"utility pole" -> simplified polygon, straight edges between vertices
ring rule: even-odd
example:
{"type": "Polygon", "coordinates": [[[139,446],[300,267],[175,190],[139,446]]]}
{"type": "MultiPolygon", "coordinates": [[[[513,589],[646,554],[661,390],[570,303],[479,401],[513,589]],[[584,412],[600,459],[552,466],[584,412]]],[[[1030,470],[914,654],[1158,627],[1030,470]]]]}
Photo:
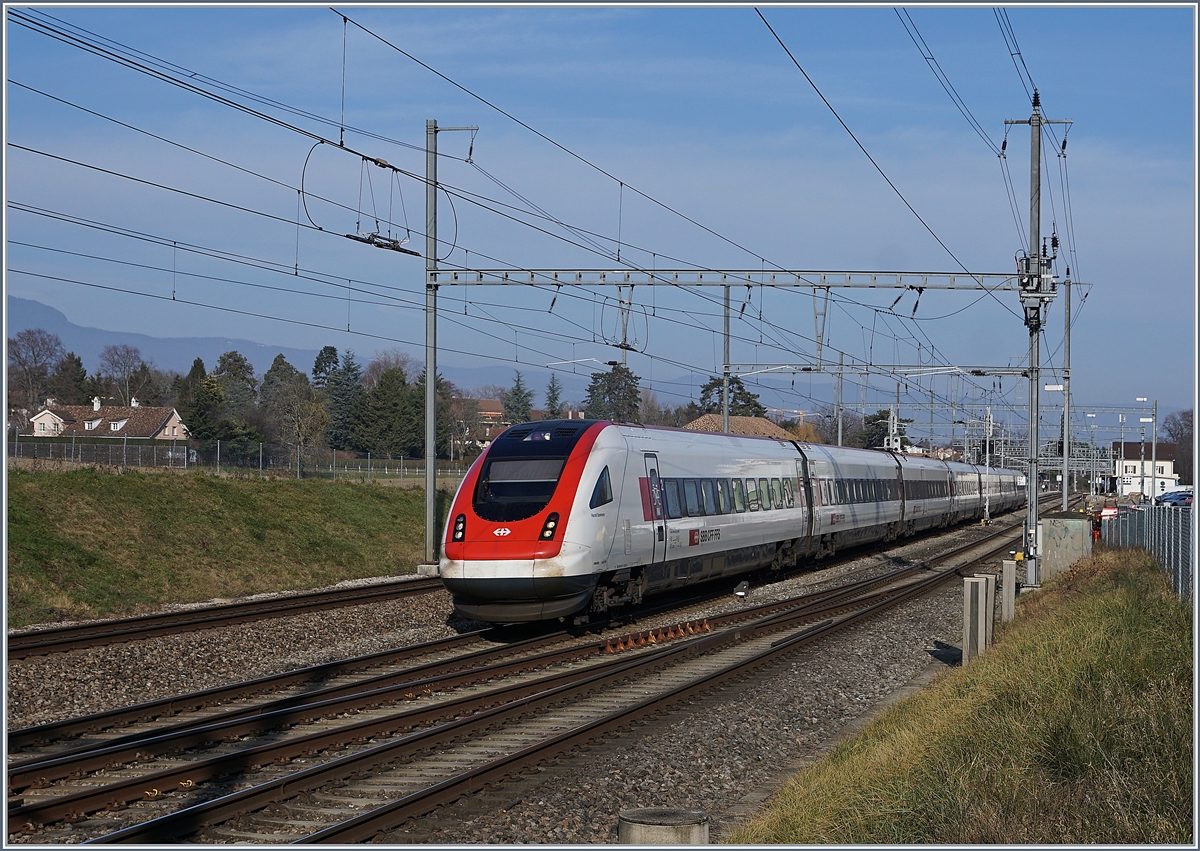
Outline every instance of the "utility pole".
{"type": "Polygon", "coordinates": [[[1071,123],[1067,121],[1051,121],[1041,116],[1039,92],[1035,88],[1029,120],[1006,120],[1005,124],[1029,124],[1031,129],[1030,182],[1030,226],[1028,255],[1020,262],[1020,290],[1025,324],[1029,332],[1029,436],[1027,482],[1027,516],[1024,555],[1029,564],[1027,577],[1030,585],[1038,585],[1037,560],[1039,556],[1037,535],[1039,482],[1038,477],[1040,361],[1040,333],[1044,323],[1043,308],[1054,298],[1055,292],[1051,271],[1052,257],[1047,254],[1041,243],[1040,221],[1041,147],[1042,125],[1053,123],[1071,123]]]}
{"type": "Polygon", "coordinates": [[[1068,266],[1064,286],[1064,380],[1063,442],[1062,457],[1062,511],[1068,511],[1069,489],[1070,423],[1070,355],[1071,307],[1071,290],[1070,271],[1068,266]]]}
{"type": "Polygon", "coordinates": [[[431,119],[426,122],[426,294],[425,385],[425,564],[438,564],[436,517],[436,329],[437,284],[432,282],[430,273],[437,270],[437,121],[431,119]]]}
{"type": "Polygon", "coordinates": [[[837,403],[837,444],[839,447],[843,446],[843,399],[842,395],[843,389],[844,352],[839,352],[839,371],[837,377],[836,391],[837,403]]]}
{"type": "Polygon", "coordinates": [[[426,283],[425,398],[425,564],[437,566],[438,560],[436,509],[436,317],[438,284],[435,273],[437,269],[437,135],[441,132],[479,129],[475,127],[438,127],[436,120],[426,121],[426,283]]]}
{"type": "Polygon", "coordinates": [[[993,429],[993,425],[991,407],[988,406],[986,415],[985,438],[985,477],[984,524],[990,524],[990,457],[991,441],[993,429]]]}
{"type": "Polygon", "coordinates": [[[727,284],[724,288],[724,327],[723,354],[724,358],[722,386],[722,416],[723,422],[722,429],[723,433],[729,433],[729,394],[730,372],[730,288],[727,284]]]}

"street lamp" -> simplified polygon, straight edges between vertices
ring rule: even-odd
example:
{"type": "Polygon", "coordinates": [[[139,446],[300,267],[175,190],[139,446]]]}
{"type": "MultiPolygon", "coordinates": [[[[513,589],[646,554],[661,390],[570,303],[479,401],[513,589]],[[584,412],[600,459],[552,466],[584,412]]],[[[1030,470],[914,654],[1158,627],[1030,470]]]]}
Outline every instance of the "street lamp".
{"type": "MultiPolygon", "coordinates": [[[[1152,475],[1151,504],[1153,504],[1153,499],[1157,492],[1156,444],[1157,440],[1157,400],[1154,399],[1151,417],[1140,417],[1139,422],[1143,423],[1152,422],[1152,475]]],[[[1144,438],[1145,426],[1142,425],[1142,446],[1141,453],[1142,475],[1142,484],[1144,492],[1144,438]]],[[[1137,397],[1137,401],[1142,402],[1151,401],[1146,397],[1137,397]]]]}

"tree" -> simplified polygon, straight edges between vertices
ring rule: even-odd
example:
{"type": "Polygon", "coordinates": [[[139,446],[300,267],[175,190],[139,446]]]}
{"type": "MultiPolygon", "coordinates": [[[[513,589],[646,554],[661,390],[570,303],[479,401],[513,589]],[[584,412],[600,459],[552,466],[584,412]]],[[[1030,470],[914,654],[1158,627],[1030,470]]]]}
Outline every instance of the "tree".
{"type": "Polygon", "coordinates": [[[278,354],[263,377],[259,397],[259,427],[269,441],[287,440],[283,422],[289,411],[294,411],[298,400],[312,397],[312,390],[306,375],[293,367],[282,354],[278,354]]]}
{"type": "Polygon", "coordinates": [[[651,390],[642,387],[639,394],[639,406],[640,422],[649,425],[656,425],[674,427],[683,427],[697,418],[701,415],[699,407],[692,401],[676,406],[660,404],[657,395],[651,390]]]}
{"type": "Polygon", "coordinates": [[[483,435],[484,428],[479,407],[479,399],[461,395],[455,397],[452,401],[451,435],[450,458],[454,461],[456,445],[458,449],[458,458],[464,458],[469,448],[472,454],[477,454],[476,440],[483,435]]]}
{"type": "Polygon", "coordinates": [[[313,384],[317,389],[322,389],[326,386],[330,373],[338,367],[339,360],[337,348],[331,346],[324,346],[316,357],[312,371],[313,384]]]}
{"type": "MultiPolygon", "coordinates": [[[[759,401],[759,396],[747,390],[739,376],[732,376],[729,381],[729,412],[731,416],[764,417],[768,411],[759,401]]],[[[722,413],[722,401],[723,379],[718,376],[713,376],[701,389],[700,408],[702,413],[722,413]]]]}
{"type": "Polygon", "coordinates": [[[363,372],[362,381],[366,389],[370,390],[375,386],[383,372],[389,369],[399,368],[403,372],[406,382],[411,384],[422,369],[422,364],[403,351],[393,348],[379,353],[369,363],[363,372]]]}
{"type": "Polygon", "coordinates": [[[94,388],[80,357],[73,352],[68,352],[56,363],[48,381],[48,394],[60,404],[67,405],[86,405],[90,399],[94,388]]]}
{"type": "Polygon", "coordinates": [[[61,340],[58,336],[40,328],[23,330],[8,340],[8,371],[10,386],[17,388],[18,403],[31,411],[35,410],[45,395],[51,368],[63,358],[64,352],[61,340]]]}
{"type": "Polygon", "coordinates": [[[245,357],[235,350],[231,350],[220,355],[216,364],[212,371],[212,375],[218,382],[227,400],[227,409],[231,416],[248,415],[255,403],[258,383],[253,366],[245,357]]]}
{"type": "Polygon", "coordinates": [[[139,392],[149,374],[149,370],[137,347],[124,344],[106,345],[100,353],[100,374],[109,384],[121,405],[129,405],[132,398],[139,392]]]}
{"type": "Polygon", "coordinates": [[[421,417],[424,399],[418,399],[413,387],[408,385],[404,370],[397,366],[380,372],[373,387],[354,400],[351,411],[351,445],[356,449],[391,458],[404,457],[417,454],[423,442],[423,423],[421,417]]]}
{"type": "Polygon", "coordinates": [[[511,424],[530,422],[533,397],[533,391],[526,387],[520,372],[516,370],[514,384],[502,397],[505,421],[511,424]]]}
{"type": "Polygon", "coordinates": [[[361,383],[362,369],[356,360],[353,351],[347,350],[343,353],[341,365],[329,371],[325,388],[325,399],[329,416],[329,423],[326,434],[326,439],[330,447],[337,449],[350,449],[353,445],[354,401],[365,392],[361,383]]]}
{"type": "Polygon", "coordinates": [[[1170,441],[1176,445],[1176,471],[1180,476],[1180,482],[1184,484],[1194,484],[1193,431],[1193,408],[1184,411],[1171,413],[1163,420],[1163,428],[1170,441]]]}
{"type": "Polygon", "coordinates": [[[547,417],[551,419],[556,419],[561,418],[563,411],[563,404],[561,398],[562,386],[555,374],[552,374],[546,390],[545,402],[545,406],[547,417]]]}
{"type": "MultiPolygon", "coordinates": [[[[824,404],[804,417],[804,424],[815,431],[817,437],[812,441],[836,446],[838,434],[837,411],[834,405],[824,404]]],[[[842,441],[844,446],[864,446],[862,433],[863,429],[863,418],[851,409],[842,407],[842,441]]],[[[791,431],[795,431],[790,422],[785,422],[784,427],[791,431]]],[[[887,434],[887,421],[885,417],[883,434],[887,434]]]]}
{"type": "MultiPolygon", "coordinates": [[[[878,448],[884,446],[884,440],[890,433],[889,423],[891,412],[886,409],[879,409],[876,413],[866,416],[863,421],[863,428],[859,436],[858,445],[865,448],[878,448]]],[[[898,432],[901,437],[901,447],[911,445],[905,434],[906,424],[913,422],[913,419],[898,419],[898,432]]]]}
{"type": "Polygon", "coordinates": [[[196,358],[188,374],[179,385],[176,407],[192,438],[205,442],[220,439],[222,422],[224,418],[226,400],[218,380],[207,374],[202,359],[196,358]]]}
{"type": "Polygon", "coordinates": [[[609,372],[597,372],[592,375],[584,403],[584,407],[588,417],[596,419],[604,419],[622,422],[639,422],[639,403],[640,399],[639,378],[622,364],[613,364],[609,372]]]}

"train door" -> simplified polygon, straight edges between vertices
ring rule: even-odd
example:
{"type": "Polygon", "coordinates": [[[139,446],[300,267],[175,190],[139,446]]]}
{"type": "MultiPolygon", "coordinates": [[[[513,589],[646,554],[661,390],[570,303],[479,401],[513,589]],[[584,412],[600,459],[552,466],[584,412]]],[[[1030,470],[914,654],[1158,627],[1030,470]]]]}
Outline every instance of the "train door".
{"type": "Polygon", "coordinates": [[[667,545],[666,520],[657,457],[655,453],[645,453],[644,460],[649,487],[653,529],[653,555],[650,564],[658,564],[665,561],[667,545]]]}

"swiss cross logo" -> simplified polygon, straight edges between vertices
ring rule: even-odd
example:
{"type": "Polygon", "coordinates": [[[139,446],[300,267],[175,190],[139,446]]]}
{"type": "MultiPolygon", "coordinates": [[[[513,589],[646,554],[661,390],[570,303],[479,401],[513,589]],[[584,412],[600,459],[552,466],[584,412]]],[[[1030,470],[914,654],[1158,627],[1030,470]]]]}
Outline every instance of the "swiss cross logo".
{"type": "Polygon", "coordinates": [[[511,530],[507,527],[503,527],[493,531],[493,535],[501,537],[507,536],[511,534],[511,530]]]}

